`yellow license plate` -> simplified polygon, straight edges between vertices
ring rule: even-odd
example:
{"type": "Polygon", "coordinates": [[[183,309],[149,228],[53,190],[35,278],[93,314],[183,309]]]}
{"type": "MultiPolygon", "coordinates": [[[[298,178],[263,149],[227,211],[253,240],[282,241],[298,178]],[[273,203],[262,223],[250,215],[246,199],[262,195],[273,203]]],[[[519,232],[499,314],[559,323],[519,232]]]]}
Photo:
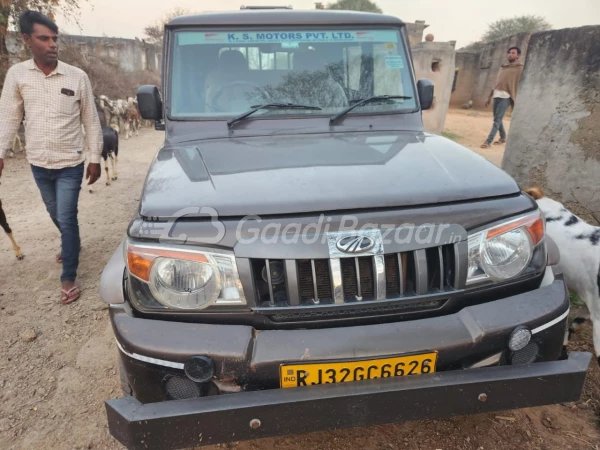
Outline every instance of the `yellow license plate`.
{"type": "Polygon", "coordinates": [[[285,363],[280,365],[280,388],[291,388],[304,386],[350,382],[373,379],[414,375],[431,373],[435,372],[437,357],[437,352],[432,352],[402,356],[342,361],[321,361],[298,363],[285,363]]]}

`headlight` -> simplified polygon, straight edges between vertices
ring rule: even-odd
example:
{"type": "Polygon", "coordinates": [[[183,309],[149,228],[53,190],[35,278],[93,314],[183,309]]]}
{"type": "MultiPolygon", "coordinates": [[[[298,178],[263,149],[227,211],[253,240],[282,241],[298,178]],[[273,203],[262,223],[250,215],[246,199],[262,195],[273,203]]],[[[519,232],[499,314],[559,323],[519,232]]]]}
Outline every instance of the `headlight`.
{"type": "Polygon", "coordinates": [[[246,303],[234,256],[229,254],[203,251],[178,247],[170,248],[161,246],[143,245],[128,243],[126,247],[128,267],[130,274],[146,285],[155,300],[162,305],[172,309],[195,310],[204,309],[211,305],[245,305],[246,303]]]}
{"type": "Polygon", "coordinates": [[[533,257],[535,247],[542,241],[545,231],[543,219],[540,212],[536,212],[480,232],[470,235],[468,243],[469,247],[469,266],[467,280],[467,286],[488,281],[503,281],[518,276],[527,268],[533,257]]]}

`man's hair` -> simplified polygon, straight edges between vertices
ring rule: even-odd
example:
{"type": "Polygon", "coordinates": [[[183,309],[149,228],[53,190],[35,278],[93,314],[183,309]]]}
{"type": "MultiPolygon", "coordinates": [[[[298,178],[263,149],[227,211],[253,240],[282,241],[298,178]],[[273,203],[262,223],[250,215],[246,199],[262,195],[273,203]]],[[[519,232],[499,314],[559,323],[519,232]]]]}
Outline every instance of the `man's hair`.
{"type": "Polygon", "coordinates": [[[29,36],[33,33],[34,25],[36,23],[43,25],[51,29],[54,33],[58,34],[58,25],[45,15],[37,11],[25,10],[19,17],[19,26],[21,33],[25,34],[29,36]]]}
{"type": "Polygon", "coordinates": [[[521,53],[521,49],[519,47],[515,46],[514,46],[510,48],[509,48],[507,52],[507,53],[514,49],[514,51],[515,49],[520,56],[521,53]]]}

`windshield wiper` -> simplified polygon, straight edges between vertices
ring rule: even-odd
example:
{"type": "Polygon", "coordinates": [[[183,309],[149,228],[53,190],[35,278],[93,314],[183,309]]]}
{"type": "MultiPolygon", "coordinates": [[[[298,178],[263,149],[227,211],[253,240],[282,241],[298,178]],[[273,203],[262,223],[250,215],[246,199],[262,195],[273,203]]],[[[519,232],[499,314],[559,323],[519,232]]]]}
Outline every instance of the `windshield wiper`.
{"type": "Polygon", "coordinates": [[[332,124],[340,118],[356,108],[372,102],[377,101],[391,99],[412,99],[412,97],[404,96],[398,96],[384,95],[382,96],[374,96],[364,99],[359,99],[358,102],[342,111],[334,116],[330,118],[330,124],[332,124]]]}
{"type": "Polygon", "coordinates": [[[322,108],[313,106],[293,104],[291,103],[269,103],[271,104],[256,105],[251,107],[252,109],[236,117],[229,119],[227,123],[230,128],[234,123],[242,120],[260,110],[265,109],[291,109],[314,110],[322,110],[322,108]]]}

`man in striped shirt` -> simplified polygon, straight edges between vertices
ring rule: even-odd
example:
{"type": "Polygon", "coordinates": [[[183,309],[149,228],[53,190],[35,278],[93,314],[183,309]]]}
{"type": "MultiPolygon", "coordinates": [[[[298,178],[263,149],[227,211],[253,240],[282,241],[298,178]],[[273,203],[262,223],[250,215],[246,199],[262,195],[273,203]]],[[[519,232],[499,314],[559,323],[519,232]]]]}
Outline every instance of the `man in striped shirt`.
{"type": "Polygon", "coordinates": [[[16,132],[24,118],[28,161],[49,215],[61,234],[61,251],[56,261],[62,263],[63,271],[61,276],[62,292],[61,303],[66,304],[79,299],[80,291],[75,282],[79,263],[80,239],[78,220],[78,203],[87,152],[90,160],[85,175],[89,185],[95,183],[101,175],[100,162],[102,147],[102,134],[90,81],[84,71],[58,60],[58,28],[54,22],[39,12],[27,11],[20,16],[19,23],[25,43],[33,55],[32,59],[12,66],[7,73],[0,99],[0,177],[4,164],[3,159],[11,146],[16,132]],[[85,130],[84,138],[82,124],[85,130]]]}

